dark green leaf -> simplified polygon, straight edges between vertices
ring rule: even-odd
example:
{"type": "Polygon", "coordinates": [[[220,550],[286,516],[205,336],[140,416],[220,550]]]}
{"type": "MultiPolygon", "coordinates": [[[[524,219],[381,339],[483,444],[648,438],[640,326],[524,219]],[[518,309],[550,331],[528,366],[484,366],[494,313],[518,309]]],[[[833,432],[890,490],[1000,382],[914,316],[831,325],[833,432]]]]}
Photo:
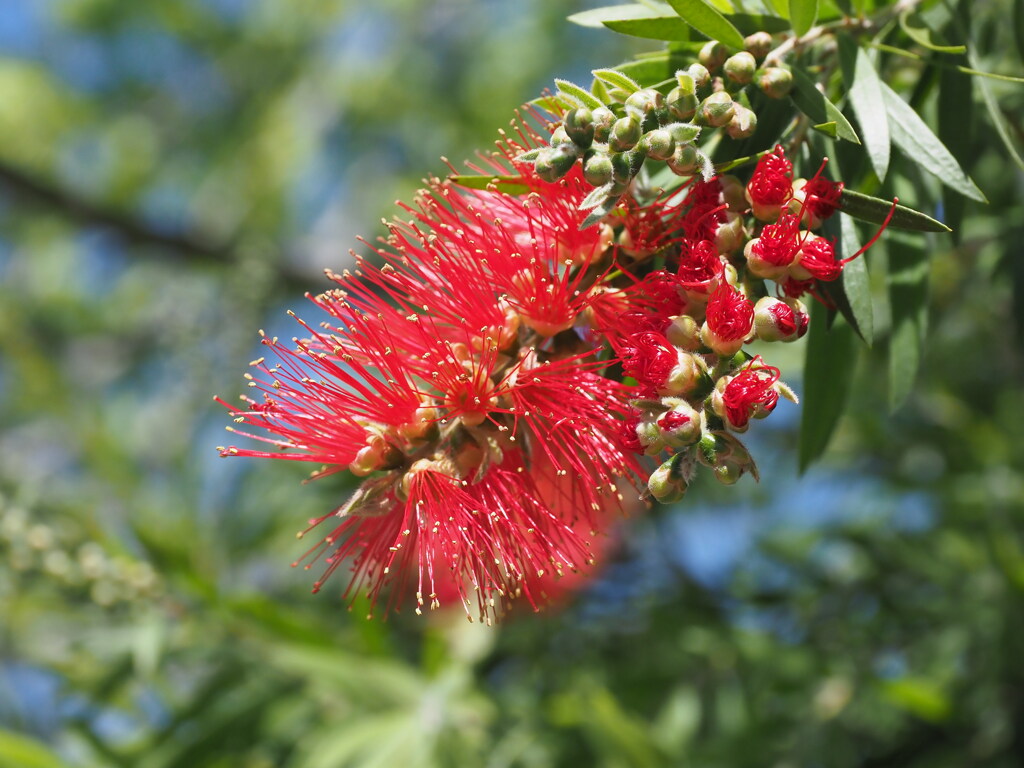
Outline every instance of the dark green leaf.
{"type": "MultiPolygon", "coordinates": [[[[990,89],[989,84],[983,80],[979,80],[977,84],[993,124],[1010,157],[1020,169],[1024,170],[1024,159],[1020,154],[1018,142],[1011,136],[1004,116],[990,89]]],[[[975,68],[979,65],[973,51],[967,55],[971,64],[975,68]]],[[[969,92],[961,95],[962,103],[971,104],[969,92]]]]}
{"type": "Polygon", "coordinates": [[[938,52],[949,53],[962,53],[966,51],[966,46],[960,45],[945,45],[937,43],[932,39],[932,31],[918,13],[912,8],[908,8],[899,16],[899,23],[904,32],[913,40],[924,47],[938,52]]]}
{"type": "Polygon", "coordinates": [[[570,15],[567,20],[580,26],[600,29],[608,21],[613,21],[650,18],[662,15],[648,6],[640,3],[629,3],[602,7],[585,11],[570,15]]]}
{"type": "Polygon", "coordinates": [[[717,40],[730,47],[740,49],[744,47],[743,35],[722,14],[703,0],[668,0],[673,8],[684,21],[698,31],[706,35],[711,39],[717,40]]]}
{"type": "Polygon", "coordinates": [[[843,14],[847,16],[851,16],[854,15],[854,10],[850,1],[851,0],[835,0],[836,5],[843,14]]]}
{"type": "MultiPolygon", "coordinates": [[[[839,208],[850,216],[864,221],[880,224],[884,222],[892,206],[892,201],[873,197],[844,188],[840,199],[839,208]]],[[[924,232],[949,232],[950,228],[941,222],[923,213],[902,205],[897,205],[889,226],[896,229],[924,232]]]]}
{"type": "MultiPolygon", "coordinates": [[[[868,346],[872,345],[874,337],[874,327],[873,308],[869,277],[866,262],[862,256],[847,263],[844,267],[840,280],[822,284],[823,290],[834,303],[839,312],[868,346]]],[[[840,214],[832,217],[826,221],[824,231],[826,236],[836,241],[836,259],[846,258],[856,253],[861,247],[854,220],[849,216],[840,214]]]]}
{"type": "Polygon", "coordinates": [[[835,122],[838,137],[854,143],[859,144],[860,140],[853,128],[840,110],[817,89],[811,76],[802,69],[797,67],[793,67],[793,89],[790,95],[792,102],[806,115],[810,118],[815,125],[835,122]]]}
{"type": "MultiPolygon", "coordinates": [[[[953,65],[938,61],[928,61],[932,66],[954,69],[973,76],[1015,83],[1024,83],[1024,77],[1015,76],[981,71],[960,65],[953,65]]],[[[913,52],[885,44],[870,42],[866,44],[880,51],[920,61],[926,61],[924,57],[913,52]]]]}
{"type": "Polygon", "coordinates": [[[791,24],[787,19],[777,16],[762,14],[735,13],[725,15],[726,19],[732,23],[742,34],[747,35],[760,31],[764,31],[774,34],[785,32],[791,30],[791,24]]]}
{"type": "Polygon", "coordinates": [[[448,177],[450,181],[461,186],[473,189],[482,190],[494,189],[510,195],[519,195],[529,193],[531,188],[523,183],[522,176],[500,175],[452,175],[448,177]]]}
{"type": "Polygon", "coordinates": [[[648,87],[653,84],[671,78],[678,69],[685,68],[692,57],[676,52],[660,52],[656,56],[630,61],[619,65],[613,68],[627,75],[644,87],[648,87]]]}
{"type": "Polygon", "coordinates": [[[827,325],[828,308],[816,301],[812,306],[805,361],[799,452],[799,467],[802,472],[819,458],[826,448],[845,405],[857,359],[857,347],[853,330],[840,318],[829,329],[827,325]]]}
{"type": "Polygon", "coordinates": [[[818,12],[818,0],[789,0],[790,19],[795,32],[799,36],[806,34],[814,24],[817,18],[818,12]]]}
{"type": "Polygon", "coordinates": [[[580,225],[580,230],[585,229],[598,223],[611,211],[615,208],[622,196],[622,194],[608,196],[604,202],[593,208],[580,225]]]}
{"type": "Polygon", "coordinates": [[[935,135],[917,113],[902,98],[886,85],[881,85],[893,141],[908,158],[943,183],[967,197],[984,203],[988,200],[962,169],[954,157],[935,135]]]}
{"type": "Polygon", "coordinates": [[[603,106],[591,93],[577,85],[568,81],[556,78],[554,82],[559,89],[560,93],[564,94],[573,99],[578,100],[582,105],[591,109],[595,109],[603,106]]]}
{"type": "MultiPolygon", "coordinates": [[[[937,103],[937,117],[938,137],[957,159],[961,162],[970,157],[976,117],[975,110],[965,110],[964,105],[973,103],[974,80],[968,75],[953,69],[942,69],[939,73],[939,89],[937,103]]],[[[955,244],[960,242],[962,221],[967,207],[967,199],[946,186],[942,186],[943,218],[952,229],[955,244]]]]}
{"type": "Polygon", "coordinates": [[[618,33],[642,38],[666,41],[686,41],[690,40],[691,27],[678,17],[655,17],[657,18],[611,20],[604,22],[604,26],[618,33]]]}
{"type": "Polygon", "coordinates": [[[765,4],[770,10],[774,10],[778,15],[786,20],[789,20],[789,5],[788,0],[766,0],[765,4]]]}
{"type": "Polygon", "coordinates": [[[929,261],[923,238],[894,233],[887,240],[889,259],[888,283],[892,322],[889,351],[889,406],[894,411],[902,405],[911,392],[920,364],[927,322],[927,289],[929,273],[929,261]]]}
{"type": "Polygon", "coordinates": [[[615,88],[619,88],[629,93],[634,93],[642,88],[637,82],[623,72],[613,69],[598,69],[591,72],[594,77],[615,88]]]}
{"type": "Polygon", "coordinates": [[[880,80],[872,63],[865,52],[848,35],[837,35],[842,71],[850,102],[856,115],[867,154],[878,180],[884,181],[889,166],[891,146],[890,134],[880,80]]]}

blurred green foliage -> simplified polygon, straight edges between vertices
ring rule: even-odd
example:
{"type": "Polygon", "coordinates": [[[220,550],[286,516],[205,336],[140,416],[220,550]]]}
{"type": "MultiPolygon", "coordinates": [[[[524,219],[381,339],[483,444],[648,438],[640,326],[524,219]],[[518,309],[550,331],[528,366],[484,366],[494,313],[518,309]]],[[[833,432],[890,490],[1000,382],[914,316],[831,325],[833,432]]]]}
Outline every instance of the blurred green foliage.
{"type": "MultiPolygon", "coordinates": [[[[370,237],[393,197],[411,198],[417,179],[488,146],[516,106],[553,82],[623,60],[635,49],[625,38],[563,22],[581,3],[261,0],[6,0],[0,14],[0,722],[0,765],[12,768],[75,766],[187,767],[554,766],[1020,766],[1024,757],[1024,175],[1008,161],[998,131],[1024,139],[1024,92],[1016,83],[986,82],[883,51],[887,82],[914,102],[990,199],[989,206],[947,198],[944,217],[963,217],[955,236],[914,236],[930,274],[929,339],[904,407],[892,414],[884,374],[897,317],[882,284],[873,286],[875,346],[861,356],[834,446],[815,469],[796,479],[796,409],[782,410],[755,447],[764,480],[731,488],[696,487],[683,504],[626,522],[610,563],[575,601],[541,614],[518,613],[497,629],[468,625],[460,611],[368,621],[358,600],[350,615],[335,589],[311,597],[307,574],[286,568],[301,553],[293,533],[345,490],[333,478],[301,487],[302,469],[215,458],[226,416],[209,398],[238,391],[260,327],[285,336],[295,333],[282,309],[302,310],[301,292],[325,287],[319,268],[343,268],[358,231],[370,237]],[[955,104],[929,98],[935,77],[961,79],[963,97],[955,104]],[[983,119],[991,102],[1003,122],[983,119]]],[[[1006,1],[975,3],[971,68],[1020,73],[1021,6],[1006,1]]],[[[870,253],[872,275],[897,272],[914,260],[895,237],[870,253]]],[[[908,203],[926,182],[894,153],[908,203]]],[[[782,369],[799,370],[799,344],[782,369]]]]}

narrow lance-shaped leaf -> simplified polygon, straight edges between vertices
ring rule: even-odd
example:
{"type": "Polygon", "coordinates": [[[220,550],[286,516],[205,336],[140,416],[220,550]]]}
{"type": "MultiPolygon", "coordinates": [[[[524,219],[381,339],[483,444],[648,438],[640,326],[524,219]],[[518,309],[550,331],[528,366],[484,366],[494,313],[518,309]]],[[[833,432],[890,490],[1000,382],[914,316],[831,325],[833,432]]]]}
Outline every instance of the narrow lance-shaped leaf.
{"type": "MultiPolygon", "coordinates": [[[[990,89],[989,84],[980,78],[977,84],[993,124],[1009,155],[1020,169],[1024,170],[1024,161],[1019,150],[1019,145],[1011,136],[1004,116],[990,89]]],[[[977,68],[978,62],[973,51],[968,54],[968,58],[973,68],[977,68]]]]}
{"type": "Polygon", "coordinates": [[[847,35],[838,35],[841,68],[851,104],[858,120],[865,149],[874,171],[880,181],[885,180],[890,160],[890,133],[880,79],[866,52],[862,49],[847,35]]]}
{"type": "Polygon", "coordinates": [[[604,105],[586,90],[575,84],[565,80],[559,79],[555,79],[555,83],[561,93],[579,101],[582,105],[594,110],[604,105]]]}
{"type": "Polygon", "coordinates": [[[725,14],[726,19],[732,23],[742,34],[752,34],[759,31],[763,31],[775,34],[789,31],[792,26],[788,20],[779,16],[764,14],[742,13],[725,14]]]}
{"type": "MultiPolygon", "coordinates": [[[[953,69],[942,69],[939,73],[939,89],[937,103],[937,130],[939,138],[955,157],[961,160],[971,156],[974,130],[977,117],[973,110],[965,110],[964,105],[973,103],[974,80],[968,75],[953,69]]],[[[968,200],[947,186],[941,186],[943,219],[953,230],[954,242],[960,243],[962,224],[968,200]]]]}
{"type": "MultiPolygon", "coordinates": [[[[874,338],[874,323],[871,290],[866,260],[863,256],[846,263],[840,279],[832,282],[821,283],[824,292],[833,302],[839,312],[868,346],[872,345],[874,338]]],[[[824,235],[835,241],[836,259],[842,259],[858,252],[861,246],[854,219],[846,215],[835,215],[825,222],[824,235]]]]}
{"type": "Polygon", "coordinates": [[[717,40],[730,47],[740,49],[744,48],[744,40],[742,34],[720,12],[703,0],[669,0],[670,5],[687,24],[712,39],[717,40]]]}
{"type": "Polygon", "coordinates": [[[832,122],[836,123],[836,136],[856,144],[860,143],[859,137],[841,111],[816,88],[814,81],[805,71],[798,67],[793,67],[792,71],[793,79],[793,89],[790,95],[791,100],[800,110],[812,120],[813,124],[826,124],[832,122]]]}
{"type": "Polygon", "coordinates": [[[598,69],[592,71],[593,76],[599,80],[613,87],[621,89],[633,94],[641,88],[640,84],[622,72],[612,69],[598,69]]]}
{"type": "Polygon", "coordinates": [[[889,293],[892,321],[889,354],[889,403],[891,410],[896,410],[903,404],[910,393],[920,365],[927,324],[927,291],[929,272],[929,262],[923,237],[893,233],[887,240],[889,259],[889,293]]]}
{"type": "Polygon", "coordinates": [[[945,53],[964,53],[967,49],[965,45],[946,45],[935,42],[932,38],[932,31],[920,15],[913,8],[909,8],[899,15],[899,25],[909,37],[920,45],[928,49],[945,53]]]}
{"type": "MultiPolygon", "coordinates": [[[[839,208],[847,214],[863,221],[879,224],[884,223],[892,207],[892,201],[873,197],[844,188],[840,197],[839,208]]],[[[905,206],[897,204],[889,224],[890,228],[922,232],[949,232],[950,228],[941,222],[925,214],[905,206]]]]}
{"type": "Polygon", "coordinates": [[[630,3],[601,7],[573,14],[567,17],[568,21],[581,26],[600,29],[608,21],[613,21],[650,18],[665,15],[656,11],[647,5],[640,3],[630,3]]]}
{"type": "Polygon", "coordinates": [[[830,329],[827,325],[828,308],[814,301],[811,312],[804,371],[804,389],[801,407],[802,412],[800,429],[799,466],[802,472],[822,455],[828,444],[845,405],[856,363],[858,351],[853,330],[841,319],[837,319],[830,329]]]}
{"type": "Polygon", "coordinates": [[[802,36],[810,30],[817,18],[818,12],[818,0],[789,0],[790,19],[794,30],[798,36],[802,36]]]}
{"type": "Polygon", "coordinates": [[[981,191],[962,169],[954,157],[934,134],[918,114],[897,94],[885,84],[881,85],[893,141],[910,160],[935,177],[941,182],[965,196],[983,203],[988,201],[981,191]]]}
{"type": "Polygon", "coordinates": [[[605,21],[604,26],[613,31],[630,36],[665,41],[690,41],[690,27],[683,19],[676,17],[656,17],[654,18],[614,20],[605,21]]]}

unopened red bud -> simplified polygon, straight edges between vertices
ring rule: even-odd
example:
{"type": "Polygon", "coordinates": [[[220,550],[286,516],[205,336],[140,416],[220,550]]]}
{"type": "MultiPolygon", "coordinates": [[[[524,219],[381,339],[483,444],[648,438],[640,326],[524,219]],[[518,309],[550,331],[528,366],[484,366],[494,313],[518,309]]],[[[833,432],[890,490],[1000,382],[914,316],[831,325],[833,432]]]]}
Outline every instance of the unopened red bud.
{"type": "Polygon", "coordinates": [[[750,53],[746,51],[742,51],[729,57],[724,63],[723,68],[726,77],[733,82],[742,85],[749,83],[753,78],[757,65],[754,56],[750,53]]]}
{"type": "Polygon", "coordinates": [[[771,50],[772,46],[772,39],[770,34],[764,31],[760,31],[747,36],[744,40],[744,44],[745,50],[749,52],[759,62],[764,59],[771,50]]]}
{"type": "Polygon", "coordinates": [[[687,402],[673,398],[676,402],[671,409],[660,416],[656,422],[660,431],[660,435],[665,444],[671,448],[679,449],[691,445],[699,440],[701,436],[701,423],[700,414],[691,406],[687,402]]]}
{"type": "Polygon", "coordinates": [[[729,136],[736,140],[748,138],[753,135],[756,130],[757,124],[757,116],[753,111],[737,103],[734,106],[734,113],[726,129],[729,136]]]}
{"type": "Polygon", "coordinates": [[[609,156],[603,152],[594,151],[585,161],[583,173],[585,178],[588,183],[596,187],[600,187],[612,180],[613,174],[612,162],[609,156]]]}
{"type": "Polygon", "coordinates": [[[698,55],[699,62],[711,73],[714,73],[721,67],[728,57],[728,52],[726,48],[722,43],[712,40],[703,46],[698,55]]]}
{"type": "Polygon", "coordinates": [[[570,111],[566,116],[564,122],[564,128],[570,139],[578,146],[584,149],[588,148],[594,140],[595,129],[593,115],[590,109],[584,108],[579,108],[570,111]]]}
{"type": "Polygon", "coordinates": [[[733,99],[727,92],[719,91],[708,96],[701,105],[701,113],[705,122],[711,126],[720,127],[727,125],[732,118],[735,110],[733,99]]]}
{"type": "Polygon", "coordinates": [[[594,140],[601,143],[607,142],[611,134],[611,131],[616,119],[614,112],[606,107],[600,107],[592,110],[592,118],[595,130],[594,140]]]}
{"type": "Polygon", "coordinates": [[[787,70],[780,67],[768,67],[758,71],[755,75],[755,80],[758,86],[769,98],[780,99],[788,95],[792,87],[793,81],[792,74],[787,70]]]}
{"type": "Polygon", "coordinates": [[[675,147],[675,143],[669,131],[662,129],[650,131],[643,136],[639,144],[639,148],[651,159],[659,161],[665,161],[671,157],[675,147]]]}
{"type": "Polygon", "coordinates": [[[569,172],[576,160],[576,152],[575,145],[569,143],[543,150],[538,156],[535,165],[537,175],[543,180],[549,182],[555,182],[569,172]]]}
{"type": "Polygon", "coordinates": [[[684,496],[688,486],[685,474],[683,454],[676,454],[662,464],[649,478],[648,487],[651,496],[663,503],[670,503],[678,501],[684,496]]]}
{"type": "Polygon", "coordinates": [[[689,120],[696,114],[699,103],[697,95],[692,91],[688,92],[681,88],[674,88],[668,95],[666,99],[667,106],[670,113],[675,119],[685,121],[689,120]]]}
{"type": "Polygon", "coordinates": [[[672,157],[666,161],[668,166],[676,175],[685,176],[691,176],[695,174],[699,167],[699,156],[695,147],[691,144],[677,144],[674,150],[672,157]]]}
{"type": "Polygon", "coordinates": [[[639,120],[632,117],[624,117],[619,119],[614,123],[609,141],[609,146],[612,151],[617,152],[621,152],[634,148],[642,136],[641,124],[639,120]]]}
{"type": "Polygon", "coordinates": [[[803,304],[793,299],[789,302],[770,297],[762,297],[755,305],[755,330],[759,339],[766,341],[778,341],[789,342],[794,341],[805,334],[808,326],[808,316],[803,304]]]}

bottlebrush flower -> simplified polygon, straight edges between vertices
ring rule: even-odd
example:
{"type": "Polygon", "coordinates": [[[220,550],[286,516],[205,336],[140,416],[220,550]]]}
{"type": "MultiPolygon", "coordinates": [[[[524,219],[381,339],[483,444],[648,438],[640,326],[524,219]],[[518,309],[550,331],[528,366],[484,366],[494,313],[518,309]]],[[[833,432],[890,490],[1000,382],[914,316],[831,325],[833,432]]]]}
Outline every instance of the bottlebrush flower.
{"type": "Polygon", "coordinates": [[[776,223],[767,225],[763,229],[760,236],[748,242],[744,250],[748,268],[755,276],[778,281],[788,276],[790,268],[796,260],[801,243],[799,231],[799,217],[787,214],[780,217],[776,223]]]}
{"type": "Polygon", "coordinates": [[[759,356],[754,358],[735,376],[722,380],[712,398],[713,409],[734,430],[740,432],[746,431],[750,418],[764,417],[773,410],[777,403],[779,395],[775,387],[781,375],[777,368],[765,365],[759,356]]]}
{"type": "Polygon", "coordinates": [[[824,177],[823,172],[827,162],[826,157],[813,178],[808,180],[798,179],[793,184],[793,196],[789,203],[789,211],[801,217],[804,223],[809,229],[816,229],[838,209],[844,185],[840,182],[834,182],[824,177]]]}
{"type": "Polygon", "coordinates": [[[705,323],[701,330],[701,337],[705,344],[719,355],[728,356],[735,354],[741,347],[753,330],[754,316],[753,304],[739,291],[726,283],[722,283],[713,293],[708,303],[705,323]]]}
{"type": "Polygon", "coordinates": [[[792,196],[793,172],[792,164],[786,156],[781,146],[776,146],[772,152],[761,158],[747,186],[747,195],[754,216],[761,221],[773,221],[777,219],[782,209],[789,201],[792,196]]]}

